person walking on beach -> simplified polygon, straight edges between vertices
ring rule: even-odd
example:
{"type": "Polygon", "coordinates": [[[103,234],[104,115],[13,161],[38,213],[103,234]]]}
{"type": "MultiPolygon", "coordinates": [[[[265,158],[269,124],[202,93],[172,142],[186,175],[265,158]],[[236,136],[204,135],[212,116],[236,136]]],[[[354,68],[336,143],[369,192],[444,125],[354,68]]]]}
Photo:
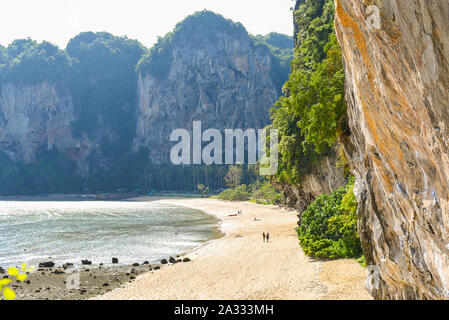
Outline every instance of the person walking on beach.
{"type": "Polygon", "coordinates": [[[268,233],[267,232],[266,239],[267,244],[269,241],[270,234],[268,233]]]}
{"type": "Polygon", "coordinates": [[[264,232],[263,234],[263,242],[265,242],[266,238],[266,236],[264,232]]]}

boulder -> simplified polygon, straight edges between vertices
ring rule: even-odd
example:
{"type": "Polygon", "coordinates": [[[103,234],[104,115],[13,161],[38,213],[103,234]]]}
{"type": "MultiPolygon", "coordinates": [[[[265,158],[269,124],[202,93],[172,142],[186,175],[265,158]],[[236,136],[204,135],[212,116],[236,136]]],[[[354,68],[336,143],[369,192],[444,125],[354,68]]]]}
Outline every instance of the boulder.
{"type": "Polygon", "coordinates": [[[42,268],[51,268],[55,266],[55,263],[51,261],[46,262],[40,263],[39,262],[39,267],[42,268]]]}
{"type": "Polygon", "coordinates": [[[185,258],[182,260],[185,264],[185,262],[189,262],[192,261],[188,258],[185,258]]]}
{"type": "Polygon", "coordinates": [[[165,259],[163,259],[159,262],[161,262],[162,265],[163,263],[163,265],[168,263],[169,262],[165,259]]]}
{"type": "Polygon", "coordinates": [[[118,258],[112,258],[112,263],[114,264],[118,264],[119,262],[118,258]]]}
{"type": "Polygon", "coordinates": [[[172,257],[170,257],[169,260],[170,263],[176,263],[176,260],[172,257]]]}
{"type": "Polygon", "coordinates": [[[92,265],[92,261],[86,260],[81,260],[83,266],[84,265],[92,265]]]}

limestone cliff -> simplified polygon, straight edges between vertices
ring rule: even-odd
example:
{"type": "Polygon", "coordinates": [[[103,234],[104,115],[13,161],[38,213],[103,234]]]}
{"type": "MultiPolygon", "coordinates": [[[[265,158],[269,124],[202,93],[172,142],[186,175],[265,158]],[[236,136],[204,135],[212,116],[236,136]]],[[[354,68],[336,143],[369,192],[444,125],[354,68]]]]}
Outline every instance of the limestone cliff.
{"type": "MultiPolygon", "coordinates": [[[[345,184],[346,180],[343,168],[338,166],[341,145],[335,142],[331,148],[325,147],[320,154],[310,150],[304,152],[304,137],[305,130],[299,128],[298,123],[302,117],[292,110],[297,110],[301,104],[310,107],[315,103],[319,104],[316,96],[307,101],[305,99],[293,102],[291,106],[287,104],[282,105],[278,108],[285,111],[274,116],[274,124],[280,129],[281,135],[280,147],[281,159],[280,167],[285,173],[278,174],[276,181],[277,187],[284,191],[286,206],[294,208],[299,212],[299,217],[306,208],[320,195],[329,193],[345,184]],[[287,114],[290,122],[283,120],[283,113],[287,114]],[[290,179],[281,179],[286,175],[290,179]]],[[[292,70],[289,82],[284,86],[290,90],[295,91],[294,87],[298,88],[302,87],[309,88],[303,91],[310,90],[310,86],[298,82],[298,78],[309,77],[315,65],[319,63],[324,59],[325,55],[319,56],[316,52],[324,52],[329,36],[334,33],[333,26],[333,1],[314,1],[296,0],[293,17],[295,46],[295,57],[292,63],[292,70]],[[316,53],[306,57],[311,51],[316,53]]],[[[286,91],[286,95],[295,100],[291,93],[286,91]]],[[[343,91],[343,83],[340,90],[343,91]]]]}
{"type": "Polygon", "coordinates": [[[299,213],[298,217],[300,218],[303,211],[319,196],[323,194],[329,194],[334,190],[344,185],[346,181],[343,168],[339,167],[337,162],[338,158],[337,152],[338,146],[335,146],[328,155],[323,157],[317,162],[312,164],[307,173],[302,176],[300,182],[296,184],[275,183],[278,188],[284,192],[285,198],[285,206],[296,209],[299,213]]]}
{"type": "Polygon", "coordinates": [[[424,1],[420,0],[336,0],[336,28],[346,64],[346,80],[349,121],[351,132],[345,149],[352,163],[352,171],[357,176],[356,191],[359,202],[359,230],[368,264],[377,266],[380,277],[380,285],[376,285],[375,274],[372,294],[379,299],[449,299],[449,217],[448,213],[449,149],[449,2],[445,0],[424,1]]]}
{"type": "Polygon", "coordinates": [[[59,150],[65,152],[74,160],[82,161],[81,140],[73,137],[71,131],[71,123],[74,119],[72,97],[67,87],[49,82],[43,82],[33,85],[19,85],[8,83],[1,85],[0,106],[0,149],[7,153],[12,160],[34,161],[39,148],[51,149],[55,147],[59,150]]]}
{"type": "MultiPolygon", "coordinates": [[[[157,50],[166,51],[166,55],[160,63],[154,62],[155,67],[140,70],[138,78],[138,93],[137,132],[134,144],[135,152],[141,146],[148,147],[151,151],[153,159],[157,161],[168,161],[170,146],[169,137],[173,129],[182,128],[191,131],[193,121],[201,120],[204,129],[211,128],[222,129],[260,129],[269,124],[269,110],[274,104],[279,94],[273,75],[276,62],[268,47],[256,44],[243,27],[210,12],[203,12],[189,18],[179,26],[172,37],[157,50]],[[155,72],[156,67],[165,70],[163,76],[155,72]],[[208,21],[215,21],[210,26],[208,21]]],[[[153,56],[147,58],[150,66],[157,57],[153,56]]]]}

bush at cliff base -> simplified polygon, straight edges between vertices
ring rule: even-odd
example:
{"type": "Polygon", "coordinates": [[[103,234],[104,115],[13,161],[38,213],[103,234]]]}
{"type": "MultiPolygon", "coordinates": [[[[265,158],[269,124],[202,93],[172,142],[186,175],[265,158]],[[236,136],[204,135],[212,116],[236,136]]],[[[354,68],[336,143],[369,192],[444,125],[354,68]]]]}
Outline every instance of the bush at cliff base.
{"type": "Polygon", "coordinates": [[[250,193],[248,192],[247,187],[247,186],[243,184],[232,189],[228,189],[223,191],[223,192],[218,195],[218,198],[222,200],[239,201],[245,201],[249,200],[250,193]]]}
{"type": "Polygon", "coordinates": [[[305,254],[311,256],[319,258],[359,258],[362,254],[360,240],[357,231],[357,203],[353,191],[354,180],[352,178],[346,186],[342,187],[335,191],[330,195],[323,195],[317,198],[304,212],[301,218],[301,225],[297,230],[300,244],[305,254]]]}

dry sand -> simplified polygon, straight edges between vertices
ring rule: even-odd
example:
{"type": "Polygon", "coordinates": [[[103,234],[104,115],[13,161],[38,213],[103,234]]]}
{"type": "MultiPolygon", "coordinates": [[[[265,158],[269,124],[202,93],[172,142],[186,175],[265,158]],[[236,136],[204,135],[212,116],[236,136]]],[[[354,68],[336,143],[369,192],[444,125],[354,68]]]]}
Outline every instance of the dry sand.
{"type": "MultiPolygon", "coordinates": [[[[349,299],[372,299],[363,287],[367,272],[355,260],[319,261],[306,257],[300,249],[295,231],[297,221],[296,212],[284,210],[274,206],[267,206],[246,202],[231,202],[209,199],[163,199],[153,201],[199,209],[216,216],[222,220],[220,227],[225,235],[219,239],[211,241],[194,251],[186,255],[192,262],[167,266],[154,273],[148,273],[138,277],[135,282],[96,298],[99,299],[171,299],[176,300],[219,299],[234,300],[241,299],[256,300],[349,299]],[[263,243],[262,232],[269,232],[271,236],[269,243],[263,243]],[[244,214],[230,218],[229,214],[236,214],[239,209],[244,214]]],[[[150,197],[138,200],[151,201],[150,197]]]]}

